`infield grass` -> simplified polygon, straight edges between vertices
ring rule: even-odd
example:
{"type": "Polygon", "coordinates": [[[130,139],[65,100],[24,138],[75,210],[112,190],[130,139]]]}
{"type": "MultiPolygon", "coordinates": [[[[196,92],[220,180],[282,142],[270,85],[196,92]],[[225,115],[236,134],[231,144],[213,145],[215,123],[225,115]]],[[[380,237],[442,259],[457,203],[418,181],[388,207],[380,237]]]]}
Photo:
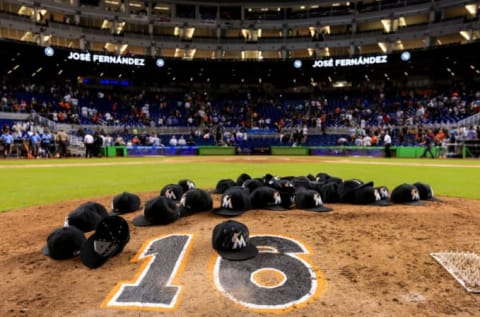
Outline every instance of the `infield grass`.
{"type": "Polygon", "coordinates": [[[224,178],[236,179],[241,173],[247,173],[253,177],[260,177],[268,173],[279,176],[304,176],[323,172],[345,179],[356,178],[365,181],[374,181],[375,186],[386,185],[390,190],[402,183],[412,183],[419,181],[430,184],[434,189],[436,196],[447,196],[480,199],[480,160],[430,159],[393,159],[354,157],[289,157],[263,156],[219,157],[215,156],[203,157],[190,156],[184,157],[107,158],[91,159],[7,160],[0,161],[0,172],[2,176],[0,187],[2,198],[0,202],[0,212],[19,208],[69,200],[113,196],[124,191],[137,193],[159,191],[166,184],[175,183],[184,178],[192,179],[198,187],[207,189],[214,188],[218,180],[224,178]]]}

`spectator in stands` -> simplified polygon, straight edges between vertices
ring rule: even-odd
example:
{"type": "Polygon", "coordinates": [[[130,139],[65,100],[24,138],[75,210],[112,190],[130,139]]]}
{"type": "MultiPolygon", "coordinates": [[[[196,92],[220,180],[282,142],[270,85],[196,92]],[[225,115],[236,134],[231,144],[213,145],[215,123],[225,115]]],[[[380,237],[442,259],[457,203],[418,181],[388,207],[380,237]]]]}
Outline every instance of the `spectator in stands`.
{"type": "Polygon", "coordinates": [[[348,141],[346,137],[342,136],[343,137],[338,138],[337,143],[339,145],[347,145],[348,143],[348,141]]]}
{"type": "Polygon", "coordinates": [[[304,124],[302,130],[303,137],[302,138],[302,145],[305,145],[307,143],[308,133],[308,128],[307,124],[304,124]]]}
{"type": "Polygon", "coordinates": [[[110,134],[106,134],[105,136],[104,134],[103,141],[103,146],[105,147],[113,145],[113,139],[111,135],[110,134]]]}
{"type": "Polygon", "coordinates": [[[27,156],[28,150],[27,146],[25,148],[26,143],[23,136],[22,130],[18,129],[13,129],[12,135],[13,137],[13,146],[12,153],[16,154],[17,159],[18,158],[23,155],[27,156]]]}
{"type": "Polygon", "coordinates": [[[14,139],[9,129],[5,130],[1,136],[1,142],[3,145],[3,154],[4,158],[6,158],[11,155],[13,148],[14,143],[14,139]]]}
{"type": "Polygon", "coordinates": [[[197,143],[195,143],[195,140],[193,136],[194,135],[190,135],[187,141],[187,146],[193,146],[197,143]]]}
{"type": "Polygon", "coordinates": [[[41,136],[39,134],[37,130],[34,130],[34,131],[30,138],[30,142],[32,155],[33,157],[38,158],[40,153],[41,136]]]}
{"type": "Polygon", "coordinates": [[[52,134],[49,130],[45,130],[43,134],[41,136],[41,143],[40,147],[46,158],[51,158],[53,155],[54,150],[55,152],[55,145],[54,138],[52,134]]]}
{"type": "Polygon", "coordinates": [[[152,132],[152,133],[148,138],[148,142],[147,144],[151,146],[159,147],[163,147],[163,143],[162,145],[161,141],[156,132],[152,132]]]}
{"type": "Polygon", "coordinates": [[[172,146],[177,146],[178,142],[178,141],[175,135],[172,135],[169,141],[169,145],[172,146]]]}
{"type": "Polygon", "coordinates": [[[466,140],[476,140],[477,138],[477,129],[474,128],[474,126],[470,126],[467,132],[467,135],[466,140]]]}
{"type": "Polygon", "coordinates": [[[9,112],[10,111],[10,107],[8,103],[8,98],[7,100],[6,96],[3,96],[1,100],[1,111],[5,112],[9,112]]]}
{"type": "Polygon", "coordinates": [[[186,146],[186,141],[183,135],[181,135],[178,140],[178,146],[186,146]]]}
{"type": "Polygon", "coordinates": [[[367,134],[363,137],[362,144],[364,146],[371,146],[372,144],[372,137],[368,134],[367,134]]]}
{"type": "Polygon", "coordinates": [[[131,140],[131,144],[135,146],[141,145],[141,141],[139,137],[137,137],[139,136],[135,134],[132,138],[131,140]]]}
{"type": "Polygon", "coordinates": [[[121,135],[117,135],[116,139],[115,137],[114,145],[117,146],[125,146],[126,144],[126,143],[122,136],[121,135]]]}

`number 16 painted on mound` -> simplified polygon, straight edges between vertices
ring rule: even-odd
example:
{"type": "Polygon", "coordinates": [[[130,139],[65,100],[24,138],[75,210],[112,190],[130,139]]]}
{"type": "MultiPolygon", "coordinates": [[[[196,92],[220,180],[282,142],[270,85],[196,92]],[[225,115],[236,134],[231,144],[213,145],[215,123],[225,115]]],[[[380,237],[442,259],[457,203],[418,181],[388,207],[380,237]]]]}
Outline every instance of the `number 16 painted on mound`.
{"type": "MultiPolygon", "coordinates": [[[[258,311],[284,311],[307,303],[324,288],[325,279],[297,254],[308,254],[307,249],[300,243],[286,237],[263,235],[250,237],[250,242],[258,246],[260,253],[254,258],[243,261],[233,261],[225,260],[218,256],[215,262],[214,271],[214,278],[216,287],[221,293],[234,302],[248,309],[258,311]],[[262,278],[264,274],[274,277],[268,281],[262,278]]],[[[187,250],[191,243],[192,235],[186,234],[179,235],[175,234],[153,239],[131,260],[135,262],[144,261],[132,282],[122,282],[116,285],[100,306],[104,308],[115,308],[135,310],[173,311],[177,306],[182,286],[175,286],[172,282],[182,264],[187,250]]]]}

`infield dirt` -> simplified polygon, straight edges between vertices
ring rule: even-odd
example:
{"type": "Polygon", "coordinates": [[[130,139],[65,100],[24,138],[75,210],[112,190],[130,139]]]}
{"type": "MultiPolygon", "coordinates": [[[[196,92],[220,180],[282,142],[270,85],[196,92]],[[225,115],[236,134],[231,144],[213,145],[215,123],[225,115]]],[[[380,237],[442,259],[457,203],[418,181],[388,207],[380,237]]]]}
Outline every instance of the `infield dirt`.
{"type": "MultiPolygon", "coordinates": [[[[326,213],[319,213],[296,210],[283,211],[251,210],[234,219],[247,225],[251,235],[279,235],[299,242],[306,246],[308,253],[300,256],[313,268],[318,280],[318,290],[304,303],[274,312],[286,316],[480,316],[480,295],[467,292],[454,278],[429,255],[433,252],[456,251],[480,253],[480,201],[442,197],[443,202],[427,202],[425,206],[394,205],[386,207],[325,204],[334,210],[326,213]]],[[[213,275],[213,264],[217,256],[211,245],[211,234],[215,225],[227,219],[207,212],[180,219],[170,225],[149,227],[134,227],[130,221],[143,211],[123,215],[130,225],[131,239],[124,251],[97,269],[89,269],[77,258],[57,262],[40,254],[49,233],[63,224],[65,216],[83,202],[92,200],[77,200],[0,213],[0,265],[3,277],[0,281],[1,304],[0,316],[128,316],[264,316],[273,312],[248,308],[232,301],[216,287],[213,275]],[[120,281],[134,281],[145,266],[145,260],[131,261],[148,240],[176,234],[188,234],[192,236],[190,247],[172,283],[181,288],[175,307],[163,312],[136,308],[124,309],[101,307],[120,281]]],[[[104,197],[93,200],[109,208],[113,197],[104,197]]],[[[144,203],[159,193],[138,193],[144,203]]],[[[214,206],[220,206],[220,195],[214,195],[214,206]]]]}

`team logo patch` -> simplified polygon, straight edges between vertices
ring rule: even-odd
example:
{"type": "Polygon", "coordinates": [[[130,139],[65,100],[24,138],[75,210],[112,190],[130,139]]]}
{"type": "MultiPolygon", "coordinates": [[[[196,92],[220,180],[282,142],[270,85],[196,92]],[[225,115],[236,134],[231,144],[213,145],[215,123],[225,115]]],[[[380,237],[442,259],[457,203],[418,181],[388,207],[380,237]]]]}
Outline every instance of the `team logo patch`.
{"type": "Polygon", "coordinates": [[[313,197],[315,204],[316,207],[324,205],[323,204],[323,202],[319,193],[315,193],[313,197]]]}
{"type": "Polygon", "coordinates": [[[175,200],[177,199],[175,193],[172,189],[171,190],[170,188],[166,190],[165,195],[166,197],[170,199],[175,200]]]}
{"type": "Polygon", "coordinates": [[[274,200],[274,204],[276,205],[280,205],[282,202],[282,200],[279,192],[277,191],[275,192],[274,192],[273,196],[274,200]]]}
{"type": "Polygon", "coordinates": [[[225,208],[229,209],[233,209],[232,201],[232,197],[229,195],[225,195],[222,200],[222,207],[225,208]]]}
{"type": "Polygon", "coordinates": [[[420,196],[418,190],[416,188],[412,188],[411,193],[412,201],[418,201],[420,200],[420,196]]]}

